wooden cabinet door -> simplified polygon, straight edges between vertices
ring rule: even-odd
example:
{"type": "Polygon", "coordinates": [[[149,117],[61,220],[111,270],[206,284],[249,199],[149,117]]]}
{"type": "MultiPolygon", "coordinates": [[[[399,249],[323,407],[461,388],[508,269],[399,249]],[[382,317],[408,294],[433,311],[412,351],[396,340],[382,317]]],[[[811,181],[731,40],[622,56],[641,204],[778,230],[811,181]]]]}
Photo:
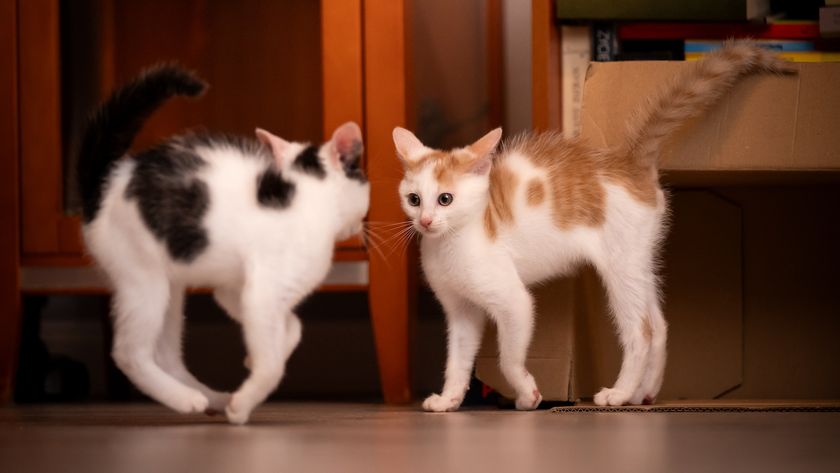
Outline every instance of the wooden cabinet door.
{"type": "MultiPolygon", "coordinates": [[[[363,122],[362,99],[361,0],[325,0],[321,2],[296,2],[200,0],[143,0],[29,0],[18,3],[19,110],[21,175],[21,253],[23,266],[87,265],[80,236],[74,177],[75,148],[87,113],[115,86],[129,79],[145,67],[164,61],[175,61],[197,71],[212,87],[200,101],[172,100],[150,119],[136,139],[135,148],[142,148],[172,134],[196,127],[248,135],[258,126],[295,141],[318,141],[347,119],[363,122]]],[[[339,245],[338,259],[365,259],[359,240],[339,245]]]]}

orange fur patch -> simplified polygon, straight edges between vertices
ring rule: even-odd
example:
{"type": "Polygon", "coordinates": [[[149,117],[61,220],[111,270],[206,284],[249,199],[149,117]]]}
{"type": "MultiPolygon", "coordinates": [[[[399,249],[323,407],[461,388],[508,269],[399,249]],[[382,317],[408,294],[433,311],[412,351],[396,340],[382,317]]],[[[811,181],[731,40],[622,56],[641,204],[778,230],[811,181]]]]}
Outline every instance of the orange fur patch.
{"type": "Polygon", "coordinates": [[[465,150],[456,150],[448,153],[435,153],[435,163],[434,174],[437,181],[444,185],[451,184],[461,175],[469,171],[476,159],[475,155],[465,150]]]}
{"type": "Polygon", "coordinates": [[[639,201],[652,206],[656,205],[659,186],[657,173],[654,168],[646,168],[630,156],[618,153],[593,150],[577,140],[564,138],[556,133],[548,132],[536,135],[526,135],[515,138],[506,148],[505,154],[515,151],[527,157],[537,166],[547,170],[554,219],[558,227],[566,229],[577,225],[590,226],[600,226],[605,218],[605,192],[602,184],[604,180],[620,185],[639,201]]]}
{"type": "Polygon", "coordinates": [[[540,179],[536,178],[532,178],[529,182],[526,193],[527,203],[531,206],[538,206],[544,201],[545,197],[545,187],[540,179]]]}
{"type": "Polygon", "coordinates": [[[490,181],[490,185],[489,189],[490,193],[488,205],[485,211],[485,230],[488,236],[493,240],[497,235],[497,230],[499,225],[512,223],[514,219],[512,205],[514,193],[518,184],[518,178],[514,172],[507,166],[503,164],[495,164],[491,169],[489,177],[490,181]]]}

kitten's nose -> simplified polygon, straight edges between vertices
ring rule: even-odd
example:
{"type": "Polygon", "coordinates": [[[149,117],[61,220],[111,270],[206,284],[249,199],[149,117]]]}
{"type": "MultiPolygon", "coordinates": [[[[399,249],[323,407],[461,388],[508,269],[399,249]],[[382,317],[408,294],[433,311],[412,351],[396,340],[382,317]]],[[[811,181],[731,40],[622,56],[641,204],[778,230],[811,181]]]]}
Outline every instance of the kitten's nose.
{"type": "Polygon", "coordinates": [[[420,220],[421,225],[425,228],[429,228],[432,222],[432,218],[428,216],[422,216],[420,220]]]}

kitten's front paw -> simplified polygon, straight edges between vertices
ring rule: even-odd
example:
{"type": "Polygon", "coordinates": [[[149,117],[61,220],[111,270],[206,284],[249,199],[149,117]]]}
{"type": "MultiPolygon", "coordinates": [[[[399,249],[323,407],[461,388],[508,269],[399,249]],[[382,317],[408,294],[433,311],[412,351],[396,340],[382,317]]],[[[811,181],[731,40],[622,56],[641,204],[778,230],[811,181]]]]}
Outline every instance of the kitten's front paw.
{"type": "Polygon", "coordinates": [[[460,406],[462,399],[454,397],[442,396],[438,394],[432,394],[424,400],[422,406],[425,411],[434,412],[447,412],[456,411],[460,406]]]}
{"type": "Polygon", "coordinates": [[[231,424],[242,425],[248,421],[252,409],[248,406],[244,405],[235,395],[231,397],[230,401],[225,409],[226,417],[231,424]]]}
{"type": "Polygon", "coordinates": [[[523,396],[519,396],[516,401],[515,405],[517,410],[532,410],[536,409],[539,405],[543,398],[539,391],[537,389],[533,389],[532,393],[523,396]]]}
{"type": "Polygon", "coordinates": [[[594,396],[594,401],[597,406],[620,406],[628,404],[630,400],[631,393],[612,388],[602,388],[602,390],[594,396]]]}
{"type": "Polygon", "coordinates": [[[209,402],[206,396],[200,392],[193,390],[176,405],[169,406],[180,413],[186,414],[195,413],[200,413],[205,412],[209,404],[209,402]]]}

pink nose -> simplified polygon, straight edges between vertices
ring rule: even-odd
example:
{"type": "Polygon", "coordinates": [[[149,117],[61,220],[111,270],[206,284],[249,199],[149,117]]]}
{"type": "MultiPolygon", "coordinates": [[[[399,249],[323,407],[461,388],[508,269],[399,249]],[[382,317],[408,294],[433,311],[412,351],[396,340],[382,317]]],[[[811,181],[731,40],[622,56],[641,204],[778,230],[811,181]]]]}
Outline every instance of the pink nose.
{"type": "Polygon", "coordinates": [[[421,216],[420,222],[423,227],[427,228],[431,225],[432,221],[432,218],[427,216],[423,216],[422,218],[421,216]]]}

